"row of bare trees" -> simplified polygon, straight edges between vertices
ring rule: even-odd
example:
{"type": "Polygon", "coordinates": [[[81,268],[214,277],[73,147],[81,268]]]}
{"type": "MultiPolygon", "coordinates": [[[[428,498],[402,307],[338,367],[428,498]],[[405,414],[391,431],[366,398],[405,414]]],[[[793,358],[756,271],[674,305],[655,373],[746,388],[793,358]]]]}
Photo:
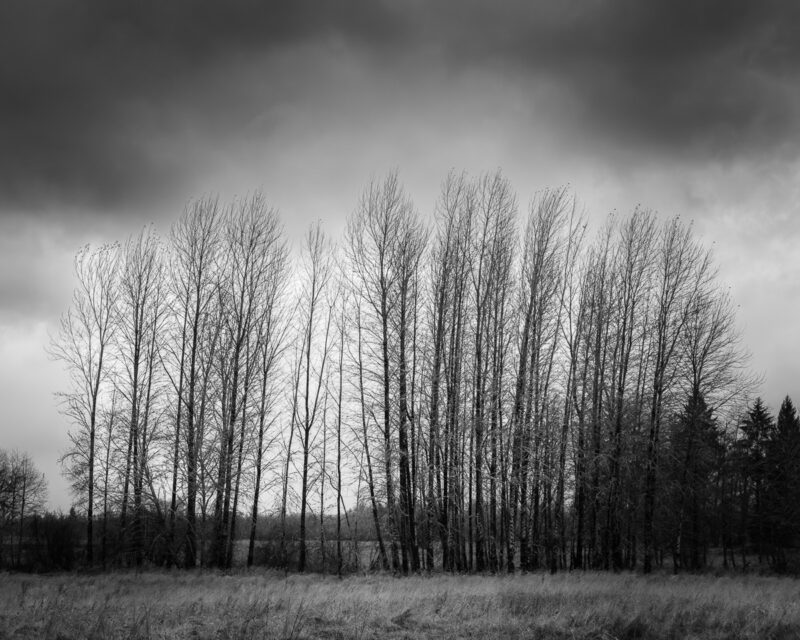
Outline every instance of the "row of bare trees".
{"type": "MultiPolygon", "coordinates": [[[[444,181],[431,219],[421,216],[395,174],[368,184],[337,247],[318,223],[309,230],[300,256],[290,253],[276,213],[259,194],[224,205],[209,197],[192,203],[163,240],[150,228],[123,244],[85,249],[76,258],[77,289],[51,348],[73,377],[62,399],[72,442],[63,462],[87,519],[86,562],[107,561],[112,543],[118,560],[232,566],[237,539],[248,536],[247,564],[254,563],[259,515],[270,510],[280,519],[278,562],[305,570],[311,565],[308,520],[319,517],[320,544],[314,560],[325,564],[327,514],[335,510],[336,569],[342,571],[345,541],[358,538],[350,513],[370,512],[374,559],[378,566],[404,572],[432,569],[489,571],[547,568],[651,568],[675,547],[674,485],[687,487],[693,453],[675,454],[674,442],[686,443],[685,407],[707,406],[720,438],[735,435],[737,403],[753,385],[736,330],[733,303],[719,284],[710,253],[679,218],[661,221],[648,210],[612,216],[593,234],[574,198],[565,188],[537,193],[523,214],[511,184],[497,171],[474,178],[453,172],[444,181]],[[299,530],[286,527],[291,514],[298,513],[299,530]],[[236,529],[247,516],[249,532],[236,529]]],[[[714,530],[710,544],[725,534],[722,513],[714,530]]],[[[709,483],[722,484],[724,464],[719,462],[709,483]]]]}

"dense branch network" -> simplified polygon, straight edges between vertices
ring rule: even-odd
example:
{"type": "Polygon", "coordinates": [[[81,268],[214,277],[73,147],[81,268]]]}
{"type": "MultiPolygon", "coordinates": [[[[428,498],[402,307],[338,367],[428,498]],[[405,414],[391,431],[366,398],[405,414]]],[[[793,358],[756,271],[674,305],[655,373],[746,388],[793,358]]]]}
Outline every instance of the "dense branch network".
{"type": "Polygon", "coordinates": [[[189,205],[166,239],[148,230],[124,244],[83,250],[75,261],[79,287],[51,350],[70,370],[72,386],[62,395],[72,443],[64,462],[86,520],[86,562],[97,563],[95,519],[101,519],[101,562],[231,566],[237,562],[237,539],[248,535],[246,562],[337,572],[370,564],[403,573],[436,567],[456,571],[655,567],[670,557],[673,568],[705,566],[710,549],[722,548],[723,561],[736,563],[735,548],[783,561],[797,523],[786,502],[798,492],[784,452],[797,447],[797,418],[785,405],[776,427],[766,411],[738,422],[754,384],[736,328],[733,303],[718,281],[711,256],[679,217],[663,221],[647,210],[611,216],[598,232],[591,232],[574,196],[564,188],[538,192],[522,216],[511,184],[498,172],[475,177],[453,172],[444,179],[431,221],[421,216],[394,173],[365,187],[338,246],[316,223],[296,260],[287,247],[277,214],[260,193],[225,205],[207,197],[189,205]]]}

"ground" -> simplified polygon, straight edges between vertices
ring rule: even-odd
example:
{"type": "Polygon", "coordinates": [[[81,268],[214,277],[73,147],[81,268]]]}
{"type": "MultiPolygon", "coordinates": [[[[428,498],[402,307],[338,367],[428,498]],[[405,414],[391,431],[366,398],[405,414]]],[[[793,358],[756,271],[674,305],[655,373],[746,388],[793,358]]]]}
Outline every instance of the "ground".
{"type": "Polygon", "coordinates": [[[482,638],[592,639],[673,638],[800,638],[800,581],[769,577],[658,576],[594,573],[535,574],[511,576],[417,576],[400,579],[385,575],[353,576],[339,580],[334,577],[256,572],[232,574],[205,572],[120,572],[102,575],[65,574],[48,576],[0,573],[0,638],[49,638],[61,640],[91,638],[261,639],[482,638]]]}

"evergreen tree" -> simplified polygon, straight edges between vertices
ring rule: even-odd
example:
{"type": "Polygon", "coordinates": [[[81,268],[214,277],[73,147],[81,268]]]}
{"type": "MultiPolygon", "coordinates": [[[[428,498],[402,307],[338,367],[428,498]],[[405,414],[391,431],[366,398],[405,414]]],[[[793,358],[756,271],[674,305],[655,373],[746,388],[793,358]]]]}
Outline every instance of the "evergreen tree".
{"type": "Polygon", "coordinates": [[[770,475],[769,466],[772,456],[768,455],[771,448],[770,442],[775,438],[776,427],[774,419],[760,397],[755,400],[741,426],[743,434],[742,447],[745,453],[743,475],[742,520],[747,536],[756,549],[760,561],[767,550],[771,537],[768,514],[769,504],[767,497],[767,480],[770,475]]]}
{"type": "Polygon", "coordinates": [[[786,569],[785,549],[792,545],[800,520],[800,508],[798,504],[800,497],[800,471],[797,464],[797,458],[800,453],[800,419],[791,400],[787,395],[782,404],[778,416],[776,428],[767,450],[766,465],[766,477],[767,489],[765,499],[765,507],[772,563],[780,571],[786,569]]]}
{"type": "Polygon", "coordinates": [[[674,505],[676,518],[674,525],[675,536],[673,553],[676,564],[696,571],[705,565],[707,549],[711,542],[715,498],[714,489],[722,448],[719,431],[712,411],[707,405],[702,395],[691,396],[676,423],[673,438],[674,487],[677,493],[674,505]]]}

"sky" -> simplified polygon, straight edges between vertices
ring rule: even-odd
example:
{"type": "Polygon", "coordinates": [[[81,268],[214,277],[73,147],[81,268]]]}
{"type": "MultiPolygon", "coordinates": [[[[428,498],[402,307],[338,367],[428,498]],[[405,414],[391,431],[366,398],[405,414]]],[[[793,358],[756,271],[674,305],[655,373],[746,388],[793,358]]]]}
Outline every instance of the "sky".
{"type": "Polygon", "coordinates": [[[614,210],[626,215],[638,205],[691,221],[703,241],[714,248],[722,285],[730,288],[753,369],[764,376],[760,392],[775,411],[786,393],[800,400],[800,344],[796,330],[800,304],[800,4],[794,2],[722,0],[574,0],[487,2],[460,0],[226,1],[5,0],[0,6],[0,448],[27,451],[50,482],[50,508],[68,510],[71,500],[57,461],[67,446],[67,420],[59,414],[55,394],[68,383],[59,363],[51,361],[44,350],[73,294],[72,259],[80,246],[123,239],[152,222],[164,235],[190,199],[217,193],[224,200],[260,189],[281,214],[290,238],[297,239],[310,222],[321,218],[334,237],[341,231],[366,182],[395,169],[422,215],[430,215],[442,179],[452,167],[475,174],[500,168],[513,184],[523,209],[538,190],[568,184],[596,227],[614,210]]]}

